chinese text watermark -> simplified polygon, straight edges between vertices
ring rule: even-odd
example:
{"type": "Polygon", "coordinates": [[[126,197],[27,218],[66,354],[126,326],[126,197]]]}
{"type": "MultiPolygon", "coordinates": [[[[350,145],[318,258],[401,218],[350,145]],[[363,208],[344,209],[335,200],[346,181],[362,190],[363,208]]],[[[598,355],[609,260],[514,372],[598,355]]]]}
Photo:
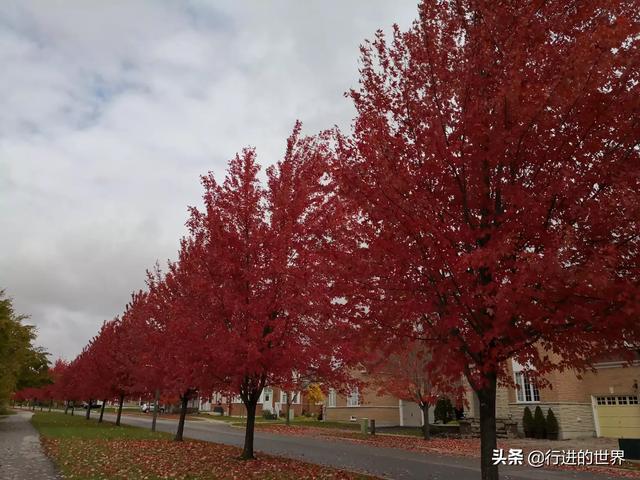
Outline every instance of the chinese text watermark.
{"type": "Polygon", "coordinates": [[[620,450],[546,450],[532,450],[526,453],[521,449],[513,448],[511,449],[494,449],[492,459],[493,465],[524,465],[525,463],[536,468],[547,466],[609,466],[620,465],[624,458],[624,451],[620,450]]]}

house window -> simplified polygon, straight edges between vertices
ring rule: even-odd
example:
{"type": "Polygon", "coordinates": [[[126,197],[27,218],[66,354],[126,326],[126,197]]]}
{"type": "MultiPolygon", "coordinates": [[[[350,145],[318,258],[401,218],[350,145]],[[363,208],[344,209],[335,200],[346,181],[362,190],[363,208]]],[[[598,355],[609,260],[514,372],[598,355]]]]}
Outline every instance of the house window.
{"type": "MultiPolygon", "coordinates": [[[[512,360],[512,366],[514,373],[514,378],[516,385],[516,394],[518,402],[527,403],[540,402],[540,397],[539,390],[537,385],[525,371],[525,367],[514,360],[512,360]]],[[[532,366],[527,369],[532,371],[532,366]]]]}
{"type": "Polygon", "coordinates": [[[596,398],[597,405],[637,405],[639,402],[638,396],[600,396],[596,398]]]}
{"type": "Polygon", "coordinates": [[[351,391],[347,399],[347,406],[350,407],[356,407],[360,405],[359,398],[359,392],[357,386],[355,389],[351,391]]]}
{"type": "Polygon", "coordinates": [[[540,400],[539,391],[537,386],[534,381],[531,380],[529,376],[524,373],[525,372],[520,371],[515,373],[515,377],[517,388],[517,402],[539,402],[540,400]]]}
{"type": "Polygon", "coordinates": [[[262,404],[266,403],[270,403],[271,401],[272,393],[272,389],[270,388],[265,388],[262,392],[259,401],[257,402],[262,404]]]}
{"type": "Polygon", "coordinates": [[[337,393],[335,389],[329,389],[328,398],[328,407],[336,407],[337,401],[337,393]]]}
{"type": "MultiPolygon", "coordinates": [[[[286,391],[281,391],[280,398],[280,403],[282,404],[286,404],[288,395],[286,391]]],[[[293,404],[299,404],[300,402],[300,396],[298,392],[294,393],[293,398],[291,402],[293,404]]]]}

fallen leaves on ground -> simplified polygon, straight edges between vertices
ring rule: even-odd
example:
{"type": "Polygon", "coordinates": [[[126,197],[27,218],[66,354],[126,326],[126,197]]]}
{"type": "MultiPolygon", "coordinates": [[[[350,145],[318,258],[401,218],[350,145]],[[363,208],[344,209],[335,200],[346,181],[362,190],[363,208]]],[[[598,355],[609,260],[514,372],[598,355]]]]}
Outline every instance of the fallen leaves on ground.
{"type": "Polygon", "coordinates": [[[372,479],[372,477],[288,459],[258,454],[256,460],[248,461],[238,459],[242,450],[235,447],[199,441],[174,442],[169,440],[144,440],[60,439],[42,438],[42,443],[46,453],[54,460],[67,479],[111,479],[115,480],[142,479],[239,479],[252,478],[280,480],[292,479],[325,479],[330,480],[372,479]]]}
{"type": "MultiPolygon", "coordinates": [[[[257,429],[281,434],[299,436],[309,436],[317,438],[342,440],[385,448],[394,448],[418,452],[461,456],[473,458],[479,457],[480,449],[480,438],[440,438],[436,437],[428,440],[413,436],[393,435],[386,434],[372,436],[346,430],[301,426],[271,425],[256,425],[257,429]]],[[[627,463],[620,467],[592,466],[555,466],[549,468],[559,468],[564,470],[579,471],[598,473],[612,477],[625,478],[640,478],[640,471],[635,465],[627,463]]],[[[526,452],[533,449],[529,446],[518,445],[518,440],[506,440],[498,443],[499,448],[507,449],[512,448],[522,448],[526,452]]]]}

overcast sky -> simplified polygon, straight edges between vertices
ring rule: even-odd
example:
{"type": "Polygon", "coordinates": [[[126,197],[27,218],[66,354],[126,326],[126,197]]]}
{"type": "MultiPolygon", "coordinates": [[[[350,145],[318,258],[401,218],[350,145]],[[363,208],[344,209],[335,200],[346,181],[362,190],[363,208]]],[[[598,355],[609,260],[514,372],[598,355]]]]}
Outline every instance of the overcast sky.
{"type": "Polygon", "coordinates": [[[55,356],[72,359],[97,331],[102,321],[120,314],[132,291],[143,287],[145,269],[175,256],[189,205],[198,205],[201,193],[198,175],[212,171],[221,179],[228,159],[244,146],[255,145],[262,166],[272,163],[283,153],[285,141],[296,119],[303,120],[306,134],[336,125],[347,128],[354,112],[343,92],[357,84],[358,45],[381,27],[387,31],[394,22],[406,28],[416,14],[417,0],[328,0],[172,2],[168,1],[4,0],[0,4],[0,222],[0,285],[14,300],[15,307],[39,328],[39,343],[55,356]]]}

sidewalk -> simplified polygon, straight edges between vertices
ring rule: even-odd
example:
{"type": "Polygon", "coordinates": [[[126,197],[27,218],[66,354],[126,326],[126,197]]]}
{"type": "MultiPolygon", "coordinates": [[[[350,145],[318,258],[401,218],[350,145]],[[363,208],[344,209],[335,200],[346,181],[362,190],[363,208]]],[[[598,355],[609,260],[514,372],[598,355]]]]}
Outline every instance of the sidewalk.
{"type": "Polygon", "coordinates": [[[30,422],[32,412],[19,412],[15,414],[0,418],[0,478],[4,480],[56,480],[60,478],[56,473],[53,464],[44,454],[41,448],[38,434],[30,422]]]}

